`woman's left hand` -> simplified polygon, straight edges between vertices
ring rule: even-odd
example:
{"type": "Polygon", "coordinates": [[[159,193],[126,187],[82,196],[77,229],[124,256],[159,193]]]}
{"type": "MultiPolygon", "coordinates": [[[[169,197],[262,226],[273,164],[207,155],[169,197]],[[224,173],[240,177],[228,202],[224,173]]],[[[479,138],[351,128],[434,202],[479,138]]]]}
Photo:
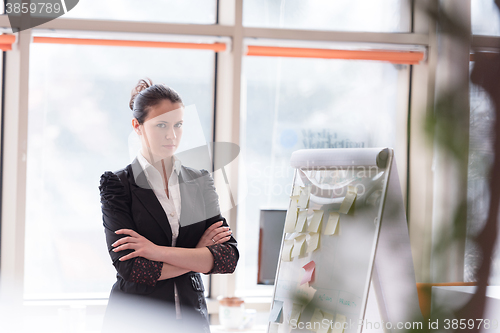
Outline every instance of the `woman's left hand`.
{"type": "Polygon", "coordinates": [[[157,261],[161,261],[160,254],[160,246],[156,245],[150,241],[133,230],[127,229],[121,229],[114,232],[117,234],[125,234],[130,236],[128,237],[123,237],[111,245],[115,247],[112,251],[117,252],[128,249],[132,249],[135,251],[118,259],[121,261],[128,260],[137,257],[143,257],[150,260],[157,261]]]}

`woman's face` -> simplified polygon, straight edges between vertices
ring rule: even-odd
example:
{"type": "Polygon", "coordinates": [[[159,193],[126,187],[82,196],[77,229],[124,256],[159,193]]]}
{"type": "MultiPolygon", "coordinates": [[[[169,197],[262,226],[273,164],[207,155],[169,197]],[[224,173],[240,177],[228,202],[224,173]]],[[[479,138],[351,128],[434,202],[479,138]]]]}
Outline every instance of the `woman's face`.
{"type": "Polygon", "coordinates": [[[147,118],[141,126],[141,138],[143,153],[148,155],[146,157],[153,159],[152,163],[172,156],[178,148],[182,135],[182,131],[184,108],[181,103],[173,103],[169,100],[164,100],[159,104],[150,108],[147,118]]]}

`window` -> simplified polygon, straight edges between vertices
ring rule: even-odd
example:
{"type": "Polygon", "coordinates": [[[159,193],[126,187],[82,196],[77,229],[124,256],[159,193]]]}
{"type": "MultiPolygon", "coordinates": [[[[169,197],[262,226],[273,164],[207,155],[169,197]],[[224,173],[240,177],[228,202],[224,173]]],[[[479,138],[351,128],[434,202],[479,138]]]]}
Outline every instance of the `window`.
{"type": "MultiPolygon", "coordinates": [[[[495,115],[494,106],[488,95],[482,88],[471,83],[470,86],[470,137],[468,171],[468,186],[467,233],[464,270],[464,281],[476,281],[476,274],[480,260],[480,253],[472,239],[472,237],[477,235],[484,227],[488,216],[489,198],[489,169],[492,165],[494,154],[493,144],[494,134],[492,126],[495,115]]],[[[493,256],[492,268],[489,283],[491,285],[496,285],[500,284],[500,251],[499,246],[493,256]]],[[[474,62],[471,62],[471,70],[472,70],[474,62]]]]}
{"type": "Polygon", "coordinates": [[[205,137],[212,138],[214,82],[214,53],[210,51],[48,44],[32,44],[30,52],[30,68],[26,218],[25,293],[26,298],[77,297],[82,294],[88,297],[96,293],[106,298],[114,281],[115,272],[108,255],[104,237],[98,190],[100,175],[107,170],[114,171],[129,165],[138,150],[130,150],[129,136],[133,135],[131,124],[132,114],[129,106],[130,92],[140,78],[149,77],[156,83],[164,83],[173,88],[182,96],[185,105],[195,105],[200,117],[205,137]]]}
{"type": "Polygon", "coordinates": [[[368,0],[311,0],[307,1],[293,0],[245,0],[243,3],[244,7],[243,25],[250,27],[264,27],[296,29],[330,30],[345,31],[395,32],[410,32],[410,8],[408,0],[380,0],[376,1],[368,0]]]}
{"type": "Polygon", "coordinates": [[[65,18],[74,18],[97,19],[138,21],[155,22],[185,23],[212,24],[216,23],[216,9],[217,5],[216,0],[185,0],[181,1],[171,0],[149,0],[145,1],[121,0],[109,0],[105,1],[93,0],[78,1],[80,2],[70,12],[64,15],[65,18]]]}
{"type": "Polygon", "coordinates": [[[237,280],[237,291],[243,294],[255,293],[255,288],[264,294],[273,292],[268,286],[257,285],[259,218],[261,209],[287,209],[293,176],[293,169],[289,164],[292,152],[299,149],[330,148],[362,148],[387,146],[394,147],[397,140],[407,141],[405,137],[396,137],[397,113],[407,114],[407,109],[399,110],[397,100],[401,94],[408,100],[408,91],[397,84],[399,76],[408,72],[409,66],[397,66],[383,62],[342,60],[291,58],[245,57],[244,62],[240,142],[241,146],[239,181],[240,197],[245,196],[244,203],[238,206],[238,240],[242,247],[237,280]]]}
{"type": "Polygon", "coordinates": [[[472,28],[472,33],[476,35],[481,35],[500,36],[500,13],[498,8],[495,4],[494,0],[471,0],[472,28]]]}
{"type": "MultiPolygon", "coordinates": [[[[479,86],[469,83],[470,116],[469,139],[469,152],[467,188],[467,231],[464,266],[464,281],[476,281],[476,273],[480,263],[480,252],[472,238],[481,232],[487,220],[490,196],[489,187],[489,172],[493,162],[494,154],[493,142],[494,136],[493,122],[495,118],[495,111],[493,103],[486,92],[479,86]]],[[[494,0],[471,0],[471,19],[473,35],[500,36],[500,12],[494,0]]],[[[490,285],[500,285],[500,247],[497,246],[494,252],[489,280],[490,285]]],[[[470,73],[474,67],[474,61],[470,61],[470,73]]],[[[487,49],[491,52],[499,52],[500,50],[487,49]]],[[[498,37],[488,37],[493,42],[498,37]]]]}

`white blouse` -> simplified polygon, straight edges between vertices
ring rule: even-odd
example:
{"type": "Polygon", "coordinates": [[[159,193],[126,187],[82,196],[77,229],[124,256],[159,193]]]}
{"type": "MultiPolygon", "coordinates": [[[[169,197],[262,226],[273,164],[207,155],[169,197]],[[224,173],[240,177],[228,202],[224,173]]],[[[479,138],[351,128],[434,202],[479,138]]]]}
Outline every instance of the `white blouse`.
{"type": "MultiPolygon", "coordinates": [[[[157,198],[164,210],[168,218],[172,232],[172,246],[176,246],[176,242],[179,232],[179,224],[181,208],[181,199],[178,178],[181,168],[181,162],[174,154],[172,158],[173,165],[172,172],[168,180],[168,187],[169,197],[167,197],[163,180],[159,171],[152,165],[148,161],[142,154],[142,149],[140,149],[137,155],[137,158],[144,172],[147,179],[152,187],[157,198]]],[[[180,306],[177,287],[174,281],[175,304],[176,312],[176,318],[181,319],[180,306]]]]}

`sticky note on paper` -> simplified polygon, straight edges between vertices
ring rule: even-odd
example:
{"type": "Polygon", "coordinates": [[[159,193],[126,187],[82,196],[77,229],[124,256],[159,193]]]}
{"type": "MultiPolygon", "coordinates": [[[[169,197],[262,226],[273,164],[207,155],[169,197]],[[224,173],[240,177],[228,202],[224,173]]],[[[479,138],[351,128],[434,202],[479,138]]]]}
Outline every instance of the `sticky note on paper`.
{"type": "Polygon", "coordinates": [[[314,212],[310,223],[307,229],[308,232],[313,232],[317,233],[321,223],[323,217],[324,211],[322,210],[314,210],[314,212]]]}
{"type": "Polygon", "coordinates": [[[293,187],[292,196],[300,196],[301,189],[303,188],[303,187],[296,185],[293,187]]]}
{"type": "Polygon", "coordinates": [[[340,214],[336,212],[331,212],[329,215],[328,221],[324,232],[325,235],[332,235],[336,233],[338,228],[338,224],[340,216],[340,214]]]}
{"type": "Polygon", "coordinates": [[[300,284],[301,285],[307,282],[308,283],[313,283],[314,281],[315,266],[315,262],[313,261],[311,261],[302,267],[305,271],[305,273],[302,278],[302,280],[300,284]]]}
{"type": "Polygon", "coordinates": [[[293,296],[297,299],[300,299],[300,303],[306,306],[309,304],[314,297],[315,293],[316,293],[316,289],[306,284],[302,285],[299,285],[296,290],[296,294],[293,296]]]}
{"type": "Polygon", "coordinates": [[[316,308],[311,319],[312,326],[312,330],[318,333],[327,333],[329,330],[331,325],[330,325],[333,320],[333,314],[329,313],[318,308],[316,308]],[[328,320],[328,323],[323,322],[324,318],[328,320]]]}
{"type": "Polygon", "coordinates": [[[281,301],[275,300],[273,306],[273,307],[270,312],[269,322],[279,323],[283,323],[283,301],[281,301]]]}
{"type": "Polygon", "coordinates": [[[282,260],[287,261],[292,261],[292,252],[294,244],[294,240],[293,239],[291,240],[285,240],[282,252],[282,260]]]}
{"type": "Polygon", "coordinates": [[[322,311],[318,308],[316,308],[311,318],[312,330],[316,332],[317,332],[317,328],[321,326],[321,321],[323,320],[323,316],[322,311]],[[320,324],[315,324],[318,323],[320,324]]]}
{"type": "Polygon", "coordinates": [[[279,328],[279,324],[275,323],[273,323],[271,322],[270,324],[268,333],[278,333],[279,328]]]}
{"type": "Polygon", "coordinates": [[[346,317],[343,315],[337,313],[336,315],[335,322],[331,331],[331,333],[343,333],[345,324],[346,322],[346,317]]]}
{"type": "Polygon", "coordinates": [[[343,214],[347,214],[349,211],[357,195],[357,188],[354,186],[348,186],[347,193],[340,207],[339,212],[343,214]]]}
{"type": "Polygon", "coordinates": [[[308,186],[304,188],[301,188],[301,191],[300,196],[298,202],[298,208],[304,209],[307,208],[308,205],[311,188],[312,187],[308,186]]]}
{"type": "Polygon", "coordinates": [[[292,322],[292,320],[296,323],[298,323],[300,319],[300,315],[302,310],[302,305],[297,303],[293,303],[291,312],[290,317],[290,322],[292,322]]]}
{"type": "Polygon", "coordinates": [[[329,330],[333,322],[333,318],[334,318],[333,314],[326,312],[322,310],[323,318],[321,327],[317,331],[317,333],[328,333],[329,330]]]}
{"type": "Polygon", "coordinates": [[[306,253],[310,253],[314,251],[318,248],[319,248],[320,234],[321,233],[309,233],[309,237],[310,236],[308,243],[307,241],[307,248],[306,253]]]}
{"type": "Polygon", "coordinates": [[[294,258],[304,254],[305,250],[306,236],[305,234],[299,236],[294,239],[294,244],[291,257],[294,258]]]}
{"type": "Polygon", "coordinates": [[[294,231],[297,232],[305,232],[306,226],[307,214],[307,210],[299,210],[296,225],[294,231]]]}
{"type": "Polygon", "coordinates": [[[285,223],[285,233],[290,233],[294,232],[296,225],[298,211],[297,202],[298,201],[293,198],[292,197],[290,204],[290,206],[287,212],[285,223]]]}

